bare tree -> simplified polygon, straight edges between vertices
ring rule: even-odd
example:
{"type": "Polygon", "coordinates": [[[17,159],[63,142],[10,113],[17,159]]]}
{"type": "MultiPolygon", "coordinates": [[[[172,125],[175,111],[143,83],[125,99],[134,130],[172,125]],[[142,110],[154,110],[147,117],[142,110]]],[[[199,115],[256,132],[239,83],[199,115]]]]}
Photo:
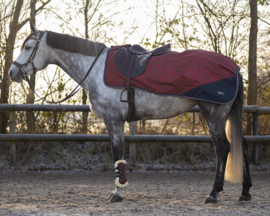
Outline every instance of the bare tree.
{"type": "Polygon", "coordinates": [[[212,1],[196,0],[198,10],[194,9],[200,16],[196,16],[196,19],[202,28],[202,30],[207,38],[203,42],[208,45],[214,52],[221,53],[235,60],[236,56],[239,55],[239,51],[242,44],[245,40],[246,34],[246,30],[243,25],[241,25],[248,16],[247,11],[248,4],[242,4],[240,0],[235,0],[219,1],[221,0],[212,1]],[[201,16],[204,20],[199,20],[201,16]]]}
{"type": "Polygon", "coordinates": [[[163,0],[153,0],[153,4],[149,5],[149,7],[146,13],[147,13],[149,17],[153,20],[150,24],[148,29],[152,31],[156,34],[155,35],[152,40],[151,38],[150,40],[151,35],[149,35],[149,31],[147,31],[141,38],[141,42],[139,42],[148,48],[150,45],[151,49],[153,49],[166,44],[170,42],[172,42],[172,38],[177,35],[173,32],[173,28],[178,28],[179,26],[178,25],[180,21],[179,16],[181,10],[181,6],[180,5],[176,5],[177,8],[173,15],[170,12],[171,18],[166,17],[168,16],[168,11],[166,11],[166,5],[167,7],[170,3],[170,2],[163,0]]]}
{"type": "MultiPolygon", "coordinates": [[[[9,26],[9,34],[5,42],[6,42],[5,54],[4,58],[3,79],[2,85],[1,88],[1,94],[0,103],[8,103],[9,94],[10,80],[8,76],[8,71],[11,65],[12,65],[13,57],[13,53],[15,41],[17,33],[27,21],[27,20],[22,21],[24,22],[19,23],[19,19],[23,4],[23,1],[19,0],[13,3],[14,12],[9,26]]],[[[1,120],[0,129],[1,133],[6,133],[7,120],[8,116],[4,111],[1,115],[0,120],[1,120]]]]}
{"type": "MultiPolygon", "coordinates": [[[[104,0],[94,0],[96,1],[86,0],[80,1],[74,0],[74,3],[79,6],[78,9],[77,13],[84,27],[84,37],[87,39],[95,40],[104,39],[104,36],[102,39],[101,32],[103,27],[107,27],[108,26],[113,25],[112,17],[116,14],[119,12],[117,12],[108,16],[105,16],[101,11],[101,9],[110,5],[113,6],[116,4],[116,1],[107,2],[104,0]],[[82,16],[83,18],[80,17],[82,16]]],[[[87,134],[87,124],[88,112],[83,112],[83,133],[87,134]]],[[[82,104],[86,104],[87,99],[87,95],[83,90],[82,100],[82,104]]]]}
{"type": "MultiPolygon", "coordinates": [[[[1,90],[1,94],[0,103],[8,103],[9,95],[9,90],[11,82],[8,76],[8,71],[12,64],[13,60],[13,53],[16,39],[18,31],[28,22],[30,21],[30,17],[25,18],[25,14],[28,8],[26,8],[26,10],[23,10],[23,0],[17,0],[11,1],[13,4],[10,17],[9,32],[7,37],[5,40],[5,48],[4,61],[3,76],[1,90]]],[[[8,116],[7,113],[2,112],[0,118],[1,122],[0,127],[0,132],[2,133],[6,133],[7,120],[8,116]]],[[[36,9],[35,13],[37,13],[43,9],[46,5],[47,4],[43,4],[37,9],[36,9]]]]}
{"type": "MultiPolygon", "coordinates": [[[[249,49],[248,68],[248,96],[247,101],[248,105],[256,105],[257,103],[257,39],[258,27],[257,6],[257,0],[251,0],[249,1],[250,7],[250,15],[251,19],[250,20],[250,24],[249,45],[249,49]]],[[[248,120],[247,133],[251,135],[251,115],[249,115],[248,120]]]]}
{"type": "MultiPolygon", "coordinates": [[[[47,0],[47,1],[42,3],[42,8],[39,8],[39,10],[36,10],[36,8],[37,0],[31,0],[30,3],[30,20],[35,26],[36,24],[36,14],[42,10],[51,0],[47,0]]],[[[27,132],[29,133],[33,133],[34,129],[34,113],[31,111],[29,111],[25,114],[27,114],[27,132]]],[[[30,88],[27,95],[26,102],[28,104],[33,104],[35,99],[35,97],[34,93],[30,88]]],[[[35,89],[36,77],[35,73],[30,76],[30,81],[33,88],[34,89],[35,89]]]]}
{"type": "MultiPolygon", "coordinates": [[[[83,1],[84,5],[83,4],[84,10],[84,20],[85,34],[85,38],[88,39],[89,39],[89,31],[88,27],[89,23],[95,14],[95,13],[97,10],[96,9],[100,3],[100,0],[97,3],[95,7],[94,12],[91,16],[89,13],[89,11],[91,7],[90,0],[87,0],[83,1]]],[[[83,112],[83,133],[86,134],[87,134],[87,122],[88,112],[83,112]]],[[[83,92],[82,99],[82,103],[85,104],[86,104],[87,98],[86,92],[84,90],[83,92]]]]}
{"type": "Polygon", "coordinates": [[[1,92],[2,84],[3,71],[4,65],[4,55],[3,55],[5,51],[5,25],[7,20],[9,16],[7,13],[6,6],[2,0],[0,7],[0,90],[1,92]]]}

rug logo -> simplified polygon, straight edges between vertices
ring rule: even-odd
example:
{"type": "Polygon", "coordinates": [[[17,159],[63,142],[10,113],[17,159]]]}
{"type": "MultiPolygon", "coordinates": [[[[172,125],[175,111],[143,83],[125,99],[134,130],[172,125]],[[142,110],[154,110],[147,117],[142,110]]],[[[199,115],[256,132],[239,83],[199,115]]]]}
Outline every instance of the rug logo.
{"type": "Polygon", "coordinates": [[[217,91],[217,93],[221,95],[225,95],[225,92],[217,91]]]}

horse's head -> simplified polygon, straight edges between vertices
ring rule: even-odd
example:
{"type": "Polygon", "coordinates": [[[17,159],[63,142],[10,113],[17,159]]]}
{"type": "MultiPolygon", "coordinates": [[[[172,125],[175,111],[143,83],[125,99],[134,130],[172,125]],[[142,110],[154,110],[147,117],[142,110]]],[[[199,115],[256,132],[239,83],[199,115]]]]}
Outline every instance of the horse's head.
{"type": "Polygon", "coordinates": [[[21,52],[17,59],[14,61],[9,71],[9,75],[11,79],[12,80],[16,82],[22,82],[22,81],[25,77],[37,72],[38,71],[43,69],[47,67],[48,63],[48,61],[46,53],[48,47],[46,43],[45,37],[43,37],[43,36],[45,32],[37,30],[34,25],[33,26],[31,22],[31,28],[32,32],[25,40],[21,48],[21,52]]]}

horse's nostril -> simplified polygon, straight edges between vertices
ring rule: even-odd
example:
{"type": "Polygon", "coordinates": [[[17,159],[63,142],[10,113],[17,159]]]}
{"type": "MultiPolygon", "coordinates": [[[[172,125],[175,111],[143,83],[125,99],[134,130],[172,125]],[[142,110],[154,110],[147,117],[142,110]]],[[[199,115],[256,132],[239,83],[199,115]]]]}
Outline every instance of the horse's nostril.
{"type": "Polygon", "coordinates": [[[12,77],[13,73],[13,71],[11,69],[9,72],[9,76],[12,77]]]}

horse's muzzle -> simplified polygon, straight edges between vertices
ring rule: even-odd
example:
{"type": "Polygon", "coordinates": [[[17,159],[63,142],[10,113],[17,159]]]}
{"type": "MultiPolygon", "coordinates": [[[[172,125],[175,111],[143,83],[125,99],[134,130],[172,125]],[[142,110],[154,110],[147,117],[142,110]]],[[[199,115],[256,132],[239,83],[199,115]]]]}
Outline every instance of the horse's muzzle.
{"type": "Polygon", "coordinates": [[[10,69],[8,73],[10,78],[11,78],[12,81],[20,83],[24,80],[23,79],[20,73],[16,72],[14,69],[10,69]]]}

